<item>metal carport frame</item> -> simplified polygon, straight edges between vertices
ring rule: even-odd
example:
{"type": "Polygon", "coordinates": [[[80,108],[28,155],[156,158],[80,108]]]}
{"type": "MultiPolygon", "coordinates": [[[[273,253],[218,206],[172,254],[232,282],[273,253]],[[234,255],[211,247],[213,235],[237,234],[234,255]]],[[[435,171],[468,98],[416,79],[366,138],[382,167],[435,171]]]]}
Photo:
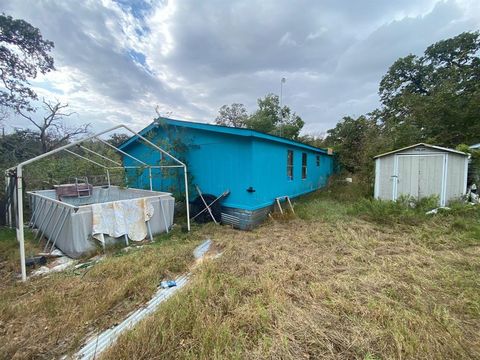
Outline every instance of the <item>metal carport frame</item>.
{"type": "MultiPolygon", "coordinates": [[[[189,203],[187,165],[127,126],[121,124],[82,139],[63,146],[23,162],[5,171],[6,181],[6,186],[9,187],[12,172],[16,171],[16,190],[17,200],[15,204],[17,216],[16,231],[16,236],[19,243],[22,281],[26,281],[25,247],[24,246],[24,220],[23,197],[23,187],[22,183],[23,173],[23,167],[44,158],[64,150],[69,153],[92,163],[105,169],[107,173],[107,178],[110,185],[109,169],[128,168],[137,168],[129,166],[121,166],[109,167],[98,163],[90,159],[69,150],[71,147],[79,146],[83,148],[80,144],[93,139],[97,139],[103,143],[108,145],[118,152],[133,159],[149,169],[150,183],[150,190],[152,190],[152,168],[182,167],[184,171],[185,193],[187,224],[188,231],[190,231],[190,222],[189,203]],[[100,136],[118,129],[124,129],[131,133],[148,145],[162,153],[179,165],[149,165],[99,138],[100,136]]],[[[11,205],[9,206],[8,219],[10,226],[12,222],[11,214],[11,205]]],[[[104,157],[104,156],[88,148],[88,152],[104,157]]]]}

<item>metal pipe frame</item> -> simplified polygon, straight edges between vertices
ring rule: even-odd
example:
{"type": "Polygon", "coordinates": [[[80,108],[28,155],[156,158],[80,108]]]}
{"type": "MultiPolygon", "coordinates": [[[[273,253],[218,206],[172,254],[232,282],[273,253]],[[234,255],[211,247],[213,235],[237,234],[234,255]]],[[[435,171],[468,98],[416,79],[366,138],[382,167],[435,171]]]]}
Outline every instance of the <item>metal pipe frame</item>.
{"type": "Polygon", "coordinates": [[[45,232],[50,224],[56,209],[57,209],[59,205],[57,204],[55,204],[52,208],[52,212],[46,224],[44,229],[42,231],[40,236],[38,240],[40,242],[42,239],[45,233],[45,232]]]}
{"type": "MultiPolygon", "coordinates": [[[[63,215],[64,211],[68,208],[62,207],[61,213],[60,214],[54,224],[52,234],[47,240],[46,244],[44,248],[44,252],[45,252],[51,239],[52,239],[53,242],[53,234],[57,233],[56,228],[60,219],[63,215]]],[[[58,208],[58,203],[57,206],[58,208]]]]}
{"type": "MultiPolygon", "coordinates": [[[[153,167],[119,149],[100,138],[101,136],[118,129],[125,129],[147,144],[168,157],[178,164],[180,164],[176,167],[183,167],[184,171],[185,193],[185,197],[187,224],[188,231],[190,231],[190,215],[189,202],[188,179],[188,172],[186,164],[150,141],[126,125],[121,124],[65,145],[20,163],[15,166],[8,169],[5,172],[6,177],[9,177],[8,183],[10,183],[10,178],[16,169],[16,183],[17,183],[15,208],[17,217],[17,239],[19,243],[20,252],[21,272],[22,281],[26,281],[27,277],[26,274],[24,234],[24,216],[23,193],[23,167],[32,163],[60,152],[64,150],[71,154],[97,165],[105,169],[110,169],[106,166],[98,163],[92,160],[82,156],[68,149],[94,139],[99,140],[116,151],[141,163],[147,167],[153,167]]],[[[11,215],[9,216],[10,226],[12,223],[11,215]]]]}
{"type": "Polygon", "coordinates": [[[117,165],[121,166],[122,164],[107,157],[103,155],[85,147],[81,145],[78,145],[79,147],[88,152],[98,156],[117,165]]]}
{"type": "MultiPolygon", "coordinates": [[[[37,200],[35,200],[35,209],[32,215],[31,221],[29,222],[28,226],[34,228],[34,227],[36,224],[36,216],[38,212],[38,211],[42,211],[44,206],[45,206],[46,201],[44,198],[40,198],[37,202],[37,200]],[[38,205],[37,203],[38,201],[38,205]]],[[[33,196],[32,199],[34,198],[33,196]]]]}
{"type": "Polygon", "coordinates": [[[84,160],[94,164],[105,169],[108,169],[108,167],[95,161],[78,154],[70,150],[66,149],[63,150],[65,151],[84,160]]]}
{"type": "MultiPolygon", "coordinates": [[[[40,228],[42,227],[45,222],[45,221],[50,215],[50,213],[53,208],[53,206],[49,208],[48,208],[46,213],[45,216],[40,223],[37,228],[38,230],[34,237],[34,242],[37,238],[37,237],[41,232],[40,228]]],[[[38,240],[40,241],[40,237],[38,240]]],[[[55,205],[57,205],[56,203],[55,205]]]]}
{"type": "Polygon", "coordinates": [[[125,166],[109,167],[109,169],[131,169],[146,168],[144,169],[150,168],[154,169],[169,168],[183,168],[183,166],[181,165],[163,165],[153,166],[147,165],[149,166],[125,166]]]}
{"type": "MultiPolygon", "coordinates": [[[[71,210],[67,208],[64,209],[66,209],[65,214],[62,221],[62,224],[59,229],[55,237],[56,238],[52,238],[52,244],[51,248],[50,253],[54,250],[58,237],[63,229],[64,226],[68,217],[71,213],[71,210]]],[[[44,252],[46,252],[46,248],[45,246],[44,252]]],[[[48,246],[48,243],[47,244],[48,246]]]]}
{"type": "Polygon", "coordinates": [[[142,164],[143,165],[148,167],[149,165],[146,163],[131,155],[127,153],[122,150],[117,148],[111,144],[98,137],[96,137],[96,139],[108,146],[114,149],[124,155],[142,164]]]}

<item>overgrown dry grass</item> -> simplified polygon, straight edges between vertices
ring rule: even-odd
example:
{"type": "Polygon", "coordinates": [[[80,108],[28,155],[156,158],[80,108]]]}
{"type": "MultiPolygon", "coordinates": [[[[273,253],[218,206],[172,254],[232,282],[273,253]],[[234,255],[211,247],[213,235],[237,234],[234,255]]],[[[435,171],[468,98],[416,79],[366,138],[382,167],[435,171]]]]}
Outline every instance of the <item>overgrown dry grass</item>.
{"type": "Polygon", "coordinates": [[[224,248],[223,256],[199,269],[190,285],[132,331],[128,332],[104,355],[105,359],[221,358],[230,359],[258,358],[307,359],[385,359],[398,358],[449,359],[480,358],[480,242],[479,229],[480,213],[477,209],[466,218],[455,214],[425,217],[417,210],[419,221],[409,225],[391,218],[386,225],[375,213],[371,216],[366,212],[359,214],[355,204],[342,202],[318,193],[298,206],[297,213],[305,218],[271,222],[252,232],[239,232],[224,227],[217,229],[212,239],[224,248]]]}
{"type": "Polygon", "coordinates": [[[195,268],[193,277],[187,287],[161,306],[158,311],[121,337],[102,357],[106,359],[218,359],[271,358],[294,359],[397,359],[404,358],[445,359],[480,358],[480,209],[458,205],[450,212],[427,217],[422,209],[407,209],[358,197],[355,186],[313,194],[296,204],[296,217],[274,220],[249,233],[209,224],[198,229],[187,237],[179,232],[153,245],[128,253],[109,257],[88,271],[69,272],[6,287],[0,300],[0,358],[53,358],[78,349],[87,335],[94,330],[106,328],[123,318],[133,309],[149,299],[161,279],[186,270],[192,262],[192,248],[208,235],[224,254],[195,268]]]}
{"type": "MultiPolygon", "coordinates": [[[[18,279],[20,263],[19,258],[19,250],[18,243],[15,239],[16,233],[14,229],[4,228],[0,228],[0,292],[5,286],[9,286],[18,279]]],[[[26,257],[31,257],[43,250],[39,244],[35,241],[33,241],[33,234],[29,231],[25,231],[25,249],[26,257]]]]}
{"type": "MultiPolygon", "coordinates": [[[[0,300],[0,358],[15,358],[19,359],[38,358],[55,358],[78,349],[88,334],[94,331],[107,328],[124,318],[127,314],[150,298],[161,280],[185,271],[191,264],[193,260],[192,250],[204,236],[201,231],[189,237],[177,230],[176,234],[157,239],[156,243],[126,252],[119,250],[108,255],[105,259],[89,269],[70,270],[43,278],[31,278],[27,283],[11,282],[3,285],[0,300]]],[[[15,262],[19,262],[15,247],[3,244],[3,248],[15,262]]],[[[2,241],[16,244],[13,237],[2,241]]]]}

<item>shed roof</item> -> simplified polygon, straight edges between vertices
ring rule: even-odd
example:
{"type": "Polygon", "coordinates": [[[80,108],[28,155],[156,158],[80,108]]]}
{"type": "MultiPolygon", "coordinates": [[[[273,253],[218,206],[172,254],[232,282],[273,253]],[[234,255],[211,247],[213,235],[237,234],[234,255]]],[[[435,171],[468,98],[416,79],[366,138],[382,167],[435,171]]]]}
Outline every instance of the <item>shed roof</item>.
{"type": "MultiPolygon", "coordinates": [[[[327,150],[319,148],[296,141],[273,135],[250,129],[230,127],[226,126],[180,120],[165,118],[159,118],[168,125],[177,126],[221,133],[239,136],[259,138],[302,148],[321,153],[328,154],[327,150]]],[[[159,125],[157,119],[138,133],[142,136],[159,125]]],[[[122,149],[128,146],[132,143],[137,140],[137,136],[133,136],[117,148],[122,149]]]]}
{"type": "Polygon", "coordinates": [[[416,144],[399,149],[388,152],[375,156],[374,159],[392,154],[420,146],[422,146],[442,151],[455,153],[461,155],[468,156],[469,155],[465,153],[460,151],[448,148],[432,145],[424,143],[419,143],[417,144],[416,144]]]}
{"type": "Polygon", "coordinates": [[[470,146],[470,149],[480,149],[480,143],[470,146]]]}

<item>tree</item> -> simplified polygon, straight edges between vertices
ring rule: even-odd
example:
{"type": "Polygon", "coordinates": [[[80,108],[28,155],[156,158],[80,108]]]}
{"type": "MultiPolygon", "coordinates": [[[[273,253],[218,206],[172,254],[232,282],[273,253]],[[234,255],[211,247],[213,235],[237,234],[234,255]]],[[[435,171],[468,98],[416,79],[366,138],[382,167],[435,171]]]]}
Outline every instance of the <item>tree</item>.
{"type": "Polygon", "coordinates": [[[268,94],[264,98],[257,99],[258,108],[254,113],[249,116],[243,104],[234,103],[230,106],[224,105],[220,108],[219,113],[215,121],[218,125],[246,128],[291,139],[298,139],[300,132],[304,125],[304,121],[287,106],[280,107],[278,95],[272,94],[268,94]]]}
{"type": "Polygon", "coordinates": [[[110,136],[110,137],[107,141],[107,142],[116,147],[120,146],[122,144],[127,141],[130,137],[128,134],[120,133],[115,133],[110,136]]]}
{"type": "Polygon", "coordinates": [[[31,130],[16,129],[13,133],[0,137],[0,168],[4,170],[21,162],[41,154],[41,144],[36,133],[31,130]]]}
{"type": "Polygon", "coordinates": [[[279,97],[273,94],[269,94],[257,100],[258,108],[246,121],[246,127],[252,129],[263,132],[292,139],[297,139],[304,125],[304,121],[296,113],[292,112],[288,106],[284,106],[281,108],[279,104],[279,97]]]}
{"type": "Polygon", "coordinates": [[[382,133],[382,128],[378,125],[374,115],[369,114],[366,116],[361,116],[357,118],[345,117],[334,128],[327,131],[327,135],[324,141],[325,146],[330,147],[334,149],[342,168],[348,172],[358,174],[364,180],[371,182],[373,175],[373,164],[372,157],[382,152],[388,147],[388,143],[382,133]]]}
{"type": "Polygon", "coordinates": [[[326,143],[326,133],[322,132],[323,133],[316,133],[318,134],[313,133],[307,134],[300,136],[299,136],[297,140],[308,145],[309,145],[320,148],[324,148],[328,147],[326,143]]]}
{"type": "Polygon", "coordinates": [[[5,122],[9,117],[10,114],[9,113],[8,108],[1,106],[0,107],[0,127],[3,127],[5,123],[5,122]]]}
{"type": "Polygon", "coordinates": [[[248,117],[248,115],[244,104],[234,103],[229,106],[228,105],[224,105],[219,109],[219,113],[215,121],[216,124],[219,125],[234,127],[246,127],[245,123],[248,117]]]}
{"type": "Polygon", "coordinates": [[[90,124],[85,124],[71,127],[63,122],[64,118],[71,116],[74,112],[65,112],[65,110],[69,105],[57,101],[55,103],[47,101],[43,98],[43,107],[46,113],[39,119],[34,119],[32,115],[17,108],[17,112],[35,126],[39,132],[38,136],[42,145],[42,152],[45,153],[59,146],[63,145],[78,135],[87,133],[90,126],[90,124]]]}
{"type": "Polygon", "coordinates": [[[381,80],[379,92],[382,103],[381,116],[385,130],[394,137],[396,146],[402,146],[421,141],[434,143],[445,146],[454,147],[460,143],[474,143],[480,141],[480,68],[480,32],[466,32],[452,38],[440,41],[428,47],[422,56],[409,55],[399,59],[390,67],[387,73],[381,80]]]}
{"type": "Polygon", "coordinates": [[[43,39],[39,30],[23,20],[18,19],[14,19],[10,16],[0,14],[0,76],[4,89],[0,89],[0,107],[7,107],[17,110],[30,111],[34,110],[29,101],[38,99],[36,93],[30,88],[29,79],[35,79],[39,73],[44,74],[54,69],[54,63],[53,58],[48,54],[54,47],[53,42],[43,39]]]}

